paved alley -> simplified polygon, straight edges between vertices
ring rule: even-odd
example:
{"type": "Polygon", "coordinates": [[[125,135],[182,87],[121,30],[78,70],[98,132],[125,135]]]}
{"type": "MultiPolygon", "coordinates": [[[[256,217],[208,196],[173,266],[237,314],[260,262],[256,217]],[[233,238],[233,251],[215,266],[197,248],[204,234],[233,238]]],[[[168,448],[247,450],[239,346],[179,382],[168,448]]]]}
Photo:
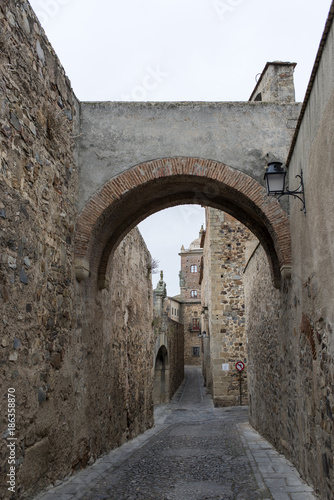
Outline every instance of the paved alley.
{"type": "Polygon", "coordinates": [[[304,483],[293,466],[266,441],[248,425],[247,407],[214,408],[210,396],[206,394],[199,367],[186,367],[186,378],[170,403],[157,407],[155,413],[155,427],[98,460],[95,464],[82,471],[60,485],[37,497],[40,500],[108,500],[138,499],[145,500],[198,500],[202,499],[241,500],[271,499],[278,500],[310,500],[316,498],[311,488],[304,483]]]}

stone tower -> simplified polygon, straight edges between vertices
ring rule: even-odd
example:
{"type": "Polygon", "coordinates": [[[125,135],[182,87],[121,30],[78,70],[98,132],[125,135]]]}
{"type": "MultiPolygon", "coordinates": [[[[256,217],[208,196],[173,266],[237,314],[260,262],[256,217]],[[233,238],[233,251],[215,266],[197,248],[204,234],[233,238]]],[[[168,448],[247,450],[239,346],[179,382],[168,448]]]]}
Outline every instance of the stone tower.
{"type": "Polygon", "coordinates": [[[182,321],[184,326],[185,346],[185,364],[199,365],[202,361],[201,339],[199,335],[201,332],[201,288],[199,282],[201,261],[203,253],[201,246],[202,235],[204,231],[202,227],[197,238],[190,245],[186,250],[183,245],[179,254],[181,258],[181,270],[179,274],[180,280],[180,299],[182,302],[182,321]]]}

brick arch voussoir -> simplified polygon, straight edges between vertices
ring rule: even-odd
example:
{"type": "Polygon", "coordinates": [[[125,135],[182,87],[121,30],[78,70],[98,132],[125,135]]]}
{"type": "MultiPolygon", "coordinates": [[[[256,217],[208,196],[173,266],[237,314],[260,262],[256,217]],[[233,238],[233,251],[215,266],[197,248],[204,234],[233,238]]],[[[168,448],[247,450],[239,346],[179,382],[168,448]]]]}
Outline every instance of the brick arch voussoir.
{"type": "Polygon", "coordinates": [[[288,216],[276,199],[268,197],[264,188],[253,178],[242,172],[217,161],[198,158],[175,157],[154,160],[139,164],[111,179],[90,199],[79,215],[75,243],[76,274],[79,281],[89,276],[90,253],[94,231],[109,208],[126,194],[147,183],[164,178],[183,176],[205,178],[207,182],[217,183],[240,194],[249,206],[256,207],[256,211],[263,219],[272,240],[280,267],[291,266],[291,248],[289,222],[288,216]]]}

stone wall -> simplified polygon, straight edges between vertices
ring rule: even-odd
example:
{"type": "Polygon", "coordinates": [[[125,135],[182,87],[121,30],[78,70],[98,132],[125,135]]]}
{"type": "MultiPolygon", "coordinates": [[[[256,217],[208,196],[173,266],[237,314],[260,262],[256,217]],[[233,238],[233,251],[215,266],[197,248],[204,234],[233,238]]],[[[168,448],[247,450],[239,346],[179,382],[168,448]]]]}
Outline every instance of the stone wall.
{"type": "Polygon", "coordinates": [[[202,356],[201,341],[198,336],[201,330],[201,287],[199,283],[200,276],[201,262],[203,253],[200,244],[203,229],[201,229],[197,238],[190,244],[188,249],[185,249],[183,245],[179,254],[181,258],[181,269],[179,274],[180,280],[180,301],[182,301],[181,310],[181,315],[180,320],[184,326],[184,365],[201,365],[202,361],[202,356]]]}
{"type": "MultiPolygon", "coordinates": [[[[82,112],[80,146],[80,161],[82,166],[80,178],[80,208],[84,207],[90,197],[111,179],[126,171],[131,167],[158,158],[163,160],[151,166],[156,169],[163,165],[163,176],[172,167],[172,157],[208,159],[222,162],[246,174],[262,183],[263,171],[268,153],[279,157],[285,157],[300,109],[300,105],[295,103],[285,104],[274,102],[263,105],[256,102],[85,102],[81,108],[82,112]]],[[[215,191],[207,183],[205,192],[207,198],[211,198],[215,191]]],[[[192,198],[199,202],[197,190],[192,192],[192,198]]]]}
{"type": "MultiPolygon", "coordinates": [[[[242,374],[243,404],[247,404],[247,362],[245,330],[243,279],[242,275],[245,261],[244,255],[245,245],[249,238],[253,237],[248,229],[235,219],[221,211],[206,207],[206,231],[203,252],[202,304],[204,308],[205,325],[203,326],[210,338],[209,342],[205,341],[204,346],[210,348],[210,363],[211,375],[207,375],[207,366],[203,367],[207,381],[208,387],[212,388],[214,404],[218,406],[230,406],[239,404],[239,374],[235,367],[235,363],[240,360],[246,364],[246,368],[242,374]],[[226,370],[222,370],[222,364],[227,365],[226,370]]],[[[203,357],[208,358],[207,352],[203,357]]]]}
{"type": "Polygon", "coordinates": [[[268,262],[263,247],[252,244],[252,246],[244,276],[246,315],[246,326],[248,358],[248,373],[250,422],[255,428],[260,429],[262,434],[271,441],[273,436],[282,436],[282,439],[288,439],[282,429],[288,418],[288,412],[282,419],[281,405],[283,404],[281,391],[278,385],[283,384],[282,393],[292,388],[295,382],[295,377],[291,375],[292,366],[287,367],[288,377],[284,382],[282,378],[285,362],[286,352],[279,357],[280,344],[279,327],[283,317],[280,308],[280,291],[272,286],[268,262]]]}
{"type": "MultiPolygon", "coordinates": [[[[19,440],[16,449],[22,451],[22,455],[18,455],[17,480],[18,489],[16,498],[29,497],[47,485],[91,463],[100,455],[134,437],[153,425],[153,363],[152,356],[154,341],[152,326],[152,305],[151,280],[148,271],[151,258],[138,231],[134,229],[120,245],[109,268],[110,289],[99,292],[86,311],[87,302],[82,302],[82,310],[78,309],[77,328],[62,334],[62,352],[52,351],[47,355],[36,347],[39,337],[35,341],[35,351],[25,353],[26,362],[15,369],[18,362],[11,362],[12,367],[1,381],[1,386],[15,387],[17,397],[17,425],[19,440]],[[43,365],[35,362],[37,355],[43,360],[43,365]]],[[[1,456],[5,471],[9,451],[3,448],[1,456]]],[[[19,358],[23,363],[22,349],[17,347],[19,358]]],[[[15,336],[14,345],[18,343],[19,336],[15,336]]]]}
{"type": "Polygon", "coordinates": [[[182,310],[182,320],[184,328],[184,365],[202,365],[202,358],[201,339],[198,337],[200,330],[193,330],[193,320],[198,320],[199,324],[201,319],[201,304],[199,301],[196,303],[183,303],[181,308],[182,310]]]}
{"type": "Polygon", "coordinates": [[[167,329],[167,334],[170,340],[169,344],[171,365],[172,367],[170,374],[170,400],[182,382],[184,378],[184,334],[183,325],[168,318],[167,329]]]}
{"type": "MultiPolygon", "coordinates": [[[[50,470],[53,477],[63,470],[73,440],[67,423],[72,416],[64,417],[64,401],[74,400],[69,350],[76,340],[69,332],[75,327],[76,321],[74,302],[73,243],[77,212],[77,196],[78,176],[74,147],[79,111],[78,104],[64,71],[27,2],[10,0],[0,3],[0,186],[0,260],[1,372],[0,379],[2,398],[6,398],[8,387],[16,390],[16,487],[15,498],[50,482],[50,470]]],[[[11,492],[2,490],[6,484],[4,474],[8,469],[6,441],[1,440],[1,497],[9,496],[11,492]]],[[[8,437],[6,413],[1,411],[1,434],[8,437]]],[[[73,449],[79,453],[80,444],[73,449]]]]}
{"type": "MultiPolygon", "coordinates": [[[[312,483],[322,498],[332,499],[333,450],[332,437],[333,429],[333,359],[331,351],[332,327],[323,319],[316,321],[305,312],[299,317],[301,298],[296,292],[296,284],[294,280],[281,291],[275,289],[271,282],[268,262],[261,245],[253,255],[247,267],[245,278],[247,334],[248,338],[250,423],[258,430],[295,464],[307,481],[312,483]]],[[[306,284],[306,292],[309,296],[309,301],[313,301],[316,290],[313,286],[306,284]]]]}
{"type": "Polygon", "coordinates": [[[27,1],[6,0],[0,4],[0,144],[0,273],[1,369],[0,380],[3,402],[7,400],[8,389],[15,390],[16,409],[15,452],[15,494],[6,489],[6,475],[9,466],[8,423],[4,405],[1,412],[1,435],[6,437],[1,442],[1,498],[28,498],[48,485],[93,461],[100,455],[153,424],[152,381],[152,359],[153,345],[150,264],[150,256],[140,236],[134,231],[118,249],[113,263],[109,263],[108,274],[112,287],[99,293],[93,280],[79,286],[74,279],[73,244],[76,227],[78,195],[78,172],[74,141],[78,132],[79,106],[64,71],[27,1]]]}
{"type": "Polygon", "coordinates": [[[268,276],[268,266],[261,249],[257,250],[247,271],[247,330],[249,338],[249,363],[252,370],[250,385],[252,424],[290,458],[305,478],[312,483],[322,499],[333,499],[334,469],[334,444],[333,440],[334,420],[334,318],[333,310],[334,296],[334,221],[333,217],[334,199],[332,195],[334,150],[334,67],[333,63],[334,37],[333,23],[334,9],[332,5],[298,125],[298,129],[289,158],[289,187],[294,190],[299,184],[295,177],[303,169],[306,198],[306,215],[300,210],[302,206],[300,200],[289,197],[292,253],[291,279],[287,268],[285,282],[280,292],[273,289],[268,276]]]}
{"type": "Polygon", "coordinates": [[[153,315],[152,290],[150,269],[151,257],[138,230],[134,228],[120,244],[109,266],[108,272],[110,283],[109,289],[86,294],[85,300],[81,300],[82,287],[78,285],[78,319],[86,361],[83,383],[85,388],[85,415],[81,416],[80,432],[90,436],[91,443],[89,452],[94,458],[144,431],[153,425],[153,368],[154,336],[152,325],[153,315]],[[86,311],[87,298],[92,298],[90,308],[86,311]]]}
{"type": "MultiPolygon", "coordinates": [[[[166,402],[170,400],[184,379],[184,329],[182,324],[170,319],[166,312],[160,317],[154,317],[155,345],[155,376],[154,403],[158,404],[166,402]],[[161,381],[161,368],[165,373],[163,374],[164,382],[161,381]],[[162,359],[161,353],[163,356],[163,363],[161,363],[162,359]]],[[[169,299],[165,299],[165,304],[169,303],[169,299]]]]}
{"type": "Polygon", "coordinates": [[[287,310],[286,318],[290,342],[295,353],[292,363],[295,367],[297,392],[301,397],[290,405],[295,408],[294,415],[298,422],[299,440],[296,433],[289,447],[289,453],[304,475],[311,480],[324,498],[334,498],[334,339],[334,279],[334,220],[333,216],[334,200],[331,187],[334,180],[333,164],[334,158],[334,66],[333,62],[334,40],[334,29],[333,25],[334,5],[332,4],[330,15],[326,26],[316,62],[315,71],[308,90],[299,128],[289,167],[289,182],[291,187],[296,185],[295,176],[303,169],[306,194],[306,217],[300,210],[300,201],[291,199],[290,204],[292,244],[292,273],[290,285],[284,297],[287,310]],[[299,444],[303,441],[307,445],[301,449],[299,444]]]}

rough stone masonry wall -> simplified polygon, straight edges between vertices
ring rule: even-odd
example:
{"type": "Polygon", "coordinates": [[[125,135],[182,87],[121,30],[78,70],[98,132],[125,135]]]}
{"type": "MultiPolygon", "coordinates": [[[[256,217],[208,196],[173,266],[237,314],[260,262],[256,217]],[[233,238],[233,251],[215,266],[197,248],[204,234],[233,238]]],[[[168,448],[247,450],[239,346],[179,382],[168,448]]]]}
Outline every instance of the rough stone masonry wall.
{"type": "MultiPolygon", "coordinates": [[[[295,378],[292,374],[293,368],[291,364],[287,369],[288,378],[283,381],[283,365],[285,361],[286,351],[280,358],[278,354],[280,347],[279,324],[282,318],[282,311],[280,307],[280,291],[275,289],[272,285],[268,261],[262,246],[257,246],[252,243],[251,250],[255,251],[248,262],[245,270],[244,279],[246,312],[246,327],[248,359],[248,378],[250,421],[255,428],[260,429],[262,434],[271,441],[273,436],[284,436],[283,428],[290,416],[288,411],[281,422],[281,416],[280,406],[283,402],[278,391],[278,385],[283,384],[282,391],[287,392],[290,388],[294,390],[295,378]]],[[[283,441],[286,448],[289,445],[283,441]]]]}
{"type": "Polygon", "coordinates": [[[332,187],[334,183],[334,67],[333,63],[334,41],[333,17],[334,9],[332,5],[313,76],[314,81],[309,90],[289,167],[289,189],[294,189],[298,184],[295,176],[303,169],[306,198],[306,215],[300,210],[301,202],[289,196],[292,252],[291,279],[286,279],[280,293],[271,287],[266,261],[258,251],[253,265],[253,271],[247,270],[250,274],[247,295],[247,328],[249,339],[249,357],[253,373],[250,387],[252,414],[252,424],[290,458],[307,480],[312,483],[322,499],[331,500],[334,496],[334,312],[334,200],[332,187]]]}
{"type": "Polygon", "coordinates": [[[92,284],[88,292],[82,285],[78,285],[78,333],[81,337],[81,349],[84,359],[84,371],[81,379],[75,374],[81,393],[80,397],[82,402],[78,409],[82,409],[76,424],[78,436],[85,444],[87,457],[95,458],[141,433],[153,425],[153,370],[154,334],[152,325],[153,317],[153,304],[151,276],[151,256],[138,230],[134,229],[125,238],[118,247],[108,267],[109,288],[98,292],[92,284]]]}
{"type": "MultiPolygon", "coordinates": [[[[269,267],[266,255],[260,245],[249,262],[245,275],[246,317],[248,345],[250,423],[258,430],[295,464],[306,479],[314,485],[321,498],[329,500],[333,498],[333,445],[332,441],[334,405],[333,396],[333,355],[331,350],[332,328],[323,318],[315,321],[311,314],[304,311],[301,316],[298,315],[302,300],[296,291],[297,282],[291,282],[292,288],[287,284],[281,292],[272,286],[269,267]]],[[[309,301],[313,300],[317,290],[316,286],[306,284],[304,293],[309,295],[309,301]]]]}
{"type": "MultiPolygon", "coordinates": [[[[153,320],[155,337],[155,362],[159,349],[163,346],[167,349],[168,385],[165,401],[170,400],[184,379],[184,329],[182,324],[170,319],[165,310],[160,317],[156,316],[153,320]]],[[[164,311],[169,301],[165,299],[164,311]]]]}
{"type": "Polygon", "coordinates": [[[204,276],[202,284],[204,290],[210,289],[210,301],[206,302],[205,296],[203,300],[208,307],[208,321],[210,340],[210,352],[212,376],[208,382],[212,387],[214,404],[218,406],[230,406],[239,404],[239,374],[235,368],[235,363],[240,360],[244,362],[246,367],[242,374],[243,404],[247,404],[247,369],[244,305],[243,273],[245,244],[249,238],[253,237],[248,229],[234,218],[223,212],[212,208],[206,208],[206,233],[204,245],[204,257],[208,252],[209,258],[204,260],[204,276]],[[223,371],[221,364],[229,364],[229,371],[223,371]]]}
{"type": "Polygon", "coordinates": [[[139,236],[131,236],[126,251],[120,248],[111,279],[115,286],[111,292],[97,292],[95,284],[88,281],[83,287],[78,286],[78,308],[76,312],[73,249],[76,216],[78,176],[74,146],[79,111],[78,104],[64,71],[30,7],[26,1],[7,0],[0,3],[0,224],[0,309],[1,337],[0,341],[1,433],[1,498],[28,498],[44,487],[92,461],[103,452],[152,425],[152,374],[150,278],[147,269],[150,258],[139,236]],[[15,494],[6,489],[9,453],[8,444],[7,389],[16,389],[15,494]],[[143,301],[134,302],[134,297],[143,297],[143,301]],[[133,266],[126,271],[131,256],[133,266]]]}
{"type": "Polygon", "coordinates": [[[201,365],[202,363],[201,340],[198,336],[200,330],[192,330],[192,321],[195,317],[200,320],[201,316],[201,302],[195,303],[183,303],[181,308],[182,310],[182,320],[184,328],[184,365],[201,365]],[[193,347],[199,347],[200,356],[194,356],[193,351],[193,347]]]}
{"type": "Polygon", "coordinates": [[[285,300],[288,311],[287,317],[290,336],[295,333],[296,357],[293,361],[296,374],[298,400],[290,404],[298,417],[299,438],[295,438],[290,446],[291,457],[305,476],[309,478],[320,492],[323,498],[333,498],[334,494],[334,305],[334,200],[332,188],[334,181],[333,163],[334,159],[334,68],[333,60],[334,44],[334,29],[333,24],[334,4],[332,4],[330,16],[321,45],[321,54],[314,81],[306,107],[289,167],[289,186],[294,186],[296,182],[295,176],[303,169],[306,197],[306,216],[300,211],[300,200],[290,200],[292,247],[292,279],[285,300]],[[300,449],[302,440],[307,444],[300,449]]]}
{"type": "Polygon", "coordinates": [[[170,390],[169,394],[171,399],[174,394],[182,382],[184,378],[184,332],[183,325],[168,318],[167,323],[167,335],[169,339],[169,348],[170,370],[170,390]]]}
{"type": "Polygon", "coordinates": [[[165,312],[160,321],[154,320],[155,324],[155,335],[163,339],[156,347],[156,352],[161,345],[165,345],[168,355],[169,379],[168,398],[170,400],[184,379],[184,332],[183,325],[168,318],[165,312]]]}
{"type": "MultiPolygon", "coordinates": [[[[38,484],[45,485],[50,481],[49,470],[60,471],[72,442],[68,426],[71,415],[63,415],[63,400],[73,398],[69,352],[70,345],[74,340],[69,331],[75,327],[73,257],[73,238],[75,229],[78,177],[73,147],[78,117],[78,103],[60,64],[27,2],[11,0],[0,2],[0,220],[1,224],[0,245],[0,316],[1,344],[0,349],[1,375],[1,436],[8,436],[6,406],[8,387],[16,390],[16,489],[13,497],[18,498],[38,484]]],[[[3,499],[11,493],[5,489],[6,481],[5,474],[8,470],[8,451],[6,439],[1,439],[1,495],[3,499]]]]}

